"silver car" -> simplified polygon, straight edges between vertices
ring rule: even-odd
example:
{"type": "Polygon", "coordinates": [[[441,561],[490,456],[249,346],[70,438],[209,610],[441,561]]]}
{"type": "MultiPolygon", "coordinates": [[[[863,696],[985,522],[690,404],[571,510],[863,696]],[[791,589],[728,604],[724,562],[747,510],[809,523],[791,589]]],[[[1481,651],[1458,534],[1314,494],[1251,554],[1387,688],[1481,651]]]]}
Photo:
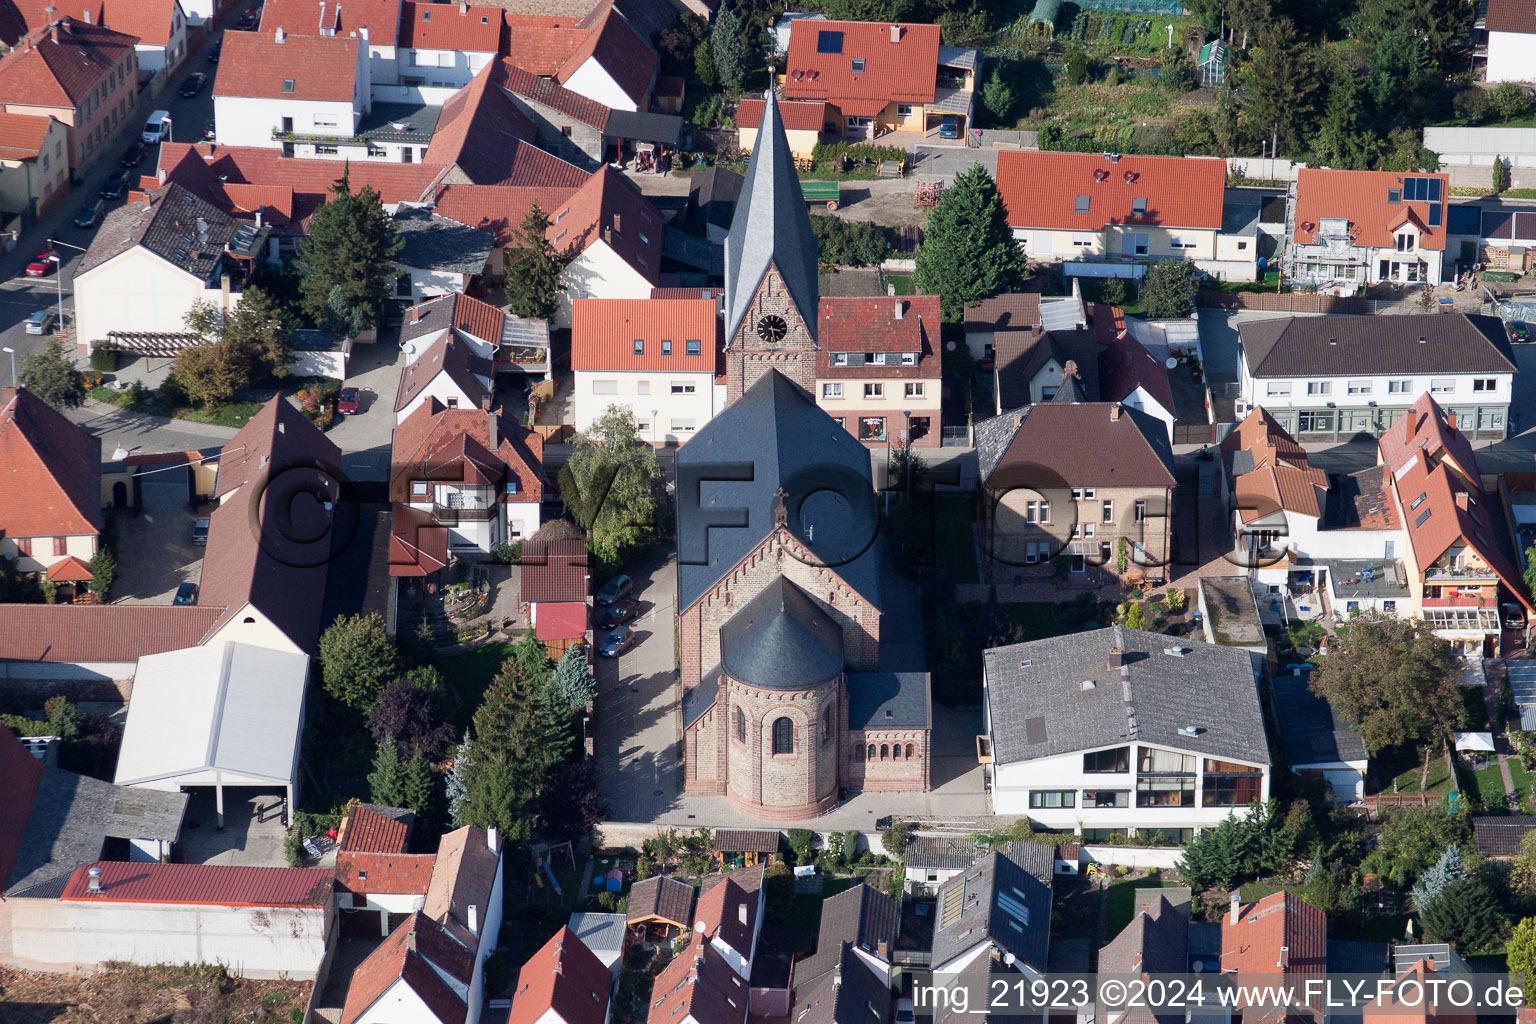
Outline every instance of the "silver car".
{"type": "Polygon", "coordinates": [[[52,332],[57,321],[56,312],[46,309],[33,312],[26,322],[25,333],[29,335],[45,335],[52,332]]]}

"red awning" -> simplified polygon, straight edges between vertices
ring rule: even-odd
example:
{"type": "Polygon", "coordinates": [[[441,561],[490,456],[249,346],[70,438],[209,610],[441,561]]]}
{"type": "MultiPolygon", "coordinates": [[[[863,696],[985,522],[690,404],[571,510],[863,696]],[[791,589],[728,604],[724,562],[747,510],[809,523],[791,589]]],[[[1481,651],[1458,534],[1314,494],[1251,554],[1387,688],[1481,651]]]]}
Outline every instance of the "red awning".
{"type": "Polygon", "coordinates": [[[583,602],[543,602],[536,605],[535,636],[541,640],[572,640],[584,637],[587,627],[587,605],[583,602]]]}

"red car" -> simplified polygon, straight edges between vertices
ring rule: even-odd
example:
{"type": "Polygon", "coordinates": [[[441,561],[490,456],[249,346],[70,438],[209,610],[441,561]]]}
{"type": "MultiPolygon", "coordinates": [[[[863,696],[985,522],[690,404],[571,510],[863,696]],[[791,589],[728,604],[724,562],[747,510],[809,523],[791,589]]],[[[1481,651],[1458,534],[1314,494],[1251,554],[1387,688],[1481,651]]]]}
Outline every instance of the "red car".
{"type": "Polygon", "coordinates": [[[359,396],[357,387],[343,387],[338,394],[337,412],[343,415],[351,415],[358,413],[358,400],[359,396]]]}
{"type": "Polygon", "coordinates": [[[45,277],[56,269],[58,262],[58,256],[50,249],[46,249],[39,252],[27,266],[25,272],[27,277],[45,277]]]}

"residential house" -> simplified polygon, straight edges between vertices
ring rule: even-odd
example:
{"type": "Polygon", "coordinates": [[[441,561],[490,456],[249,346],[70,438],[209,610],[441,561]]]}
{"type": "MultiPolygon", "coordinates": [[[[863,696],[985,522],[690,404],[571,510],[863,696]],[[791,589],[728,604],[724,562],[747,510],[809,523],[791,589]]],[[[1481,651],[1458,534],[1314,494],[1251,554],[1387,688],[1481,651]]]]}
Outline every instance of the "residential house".
{"type": "Polygon", "coordinates": [[[955,975],[980,959],[997,956],[1019,973],[1038,978],[1048,969],[1054,855],[1051,848],[1040,844],[1025,844],[1013,855],[994,851],[942,885],[938,896],[932,946],[932,969],[935,975],[955,975]]]}
{"type": "Polygon", "coordinates": [[[1521,852],[1525,836],[1536,829],[1536,817],[1521,815],[1499,815],[1495,816],[1480,816],[1472,819],[1475,844],[1480,855],[1486,858],[1508,859],[1518,856],[1521,852]]]}
{"type": "Polygon", "coordinates": [[[66,126],[68,161],[71,172],[83,170],[116,146],[119,131],[130,125],[137,128],[139,71],[135,36],[65,17],[40,25],[16,41],[13,49],[0,60],[0,107],[5,113],[52,117],[66,126]]]}
{"type": "Polygon", "coordinates": [[[1174,845],[1269,796],[1271,764],[1253,661],[1248,651],[1202,643],[1172,644],[1166,635],[1117,626],[990,649],[984,654],[984,728],[991,754],[992,802],[995,813],[1025,815],[1044,828],[1078,830],[1088,843],[1118,833],[1161,834],[1174,845]]]}
{"type": "Polygon", "coordinates": [[[476,1024],[480,1007],[484,1004],[484,962],[498,944],[503,908],[503,868],[504,850],[494,827],[484,830],[477,827],[464,827],[444,835],[439,843],[436,864],[421,913],[443,927],[447,934],[473,954],[473,968],[468,984],[466,1024],[476,1024]]]}
{"type": "Polygon", "coordinates": [[[864,298],[822,297],[818,304],[817,404],[856,439],[868,445],[907,443],[920,448],[936,448],[940,445],[942,413],[942,376],[938,343],[940,313],[938,296],[864,298]]]}
{"type": "Polygon", "coordinates": [[[1039,331],[1024,329],[994,333],[991,356],[995,412],[1000,416],[1005,410],[1049,402],[1071,381],[1071,391],[1088,401],[1098,401],[1100,397],[1098,377],[1098,337],[1083,325],[1069,330],[1039,331]]]}
{"type": "Polygon", "coordinates": [[[840,973],[843,984],[854,982],[854,974],[870,977],[881,989],[889,990],[893,976],[891,958],[901,917],[901,902],[882,891],[861,882],[824,900],[815,953],[796,962],[794,968],[794,983],[797,1005],[804,1006],[810,1000],[801,992],[807,992],[830,975],[840,973]]]}
{"type": "Polygon", "coordinates": [[[569,931],[606,966],[616,983],[625,966],[625,958],[632,947],[625,913],[576,912],[572,914],[569,923],[569,931]]]}
{"type": "Polygon", "coordinates": [[[239,290],[232,280],[238,269],[225,257],[241,225],[224,210],[173,183],[136,196],[108,213],[77,268],[74,281],[78,339],[87,351],[110,338],[137,335],[173,336],[161,340],[181,348],[201,343],[200,337],[187,331],[185,316],[201,301],[227,312],[239,303],[239,290]]]}
{"type": "Polygon", "coordinates": [[[748,980],[734,970],[705,936],[695,934],[687,945],[656,978],[646,1018],[647,1024],[746,1024],[750,995],[748,980]]]}
{"type": "MultiPolygon", "coordinates": [[[[589,560],[584,537],[567,520],[555,519],[544,525],[524,543],[521,560],[521,599],[529,606],[529,615],[536,637],[544,643],[552,658],[560,658],[570,646],[587,641],[590,624],[589,604],[590,586],[589,560]]],[[[678,917],[668,918],[684,928],[692,897],[691,889],[678,917]]],[[[630,906],[632,916],[638,905],[632,891],[630,906]]],[[[677,912],[677,907],[670,907],[668,912],[677,912]]],[[[640,889],[643,883],[637,883],[634,889],[640,889]]]]}
{"type": "MultiPolygon", "coordinates": [[[[813,158],[815,148],[822,140],[823,132],[835,136],[838,131],[835,110],[824,100],[785,100],[777,105],[789,148],[797,164],[809,165],[813,158]]],[[[751,152],[755,147],[764,107],[764,99],[744,96],[739,102],[736,123],[739,149],[745,154],[751,152]]]]}
{"type": "MultiPolygon", "coordinates": [[[[650,113],[612,107],[564,86],[552,73],[539,74],[518,65],[519,58],[502,58],[502,72],[505,76],[501,86],[536,125],[538,146],[588,170],[596,170],[605,162],[621,160],[637,150],[676,149],[680,144],[683,122],[677,115],[650,113]]],[[[514,22],[508,26],[514,38],[522,37],[526,31],[514,22]]]]}
{"type": "Polygon", "coordinates": [[[0,554],[17,572],[40,572],[68,597],[77,584],[84,585],[94,577],[89,565],[97,552],[103,524],[100,441],[24,388],[0,390],[0,554]]]}
{"type": "Polygon", "coordinates": [[[919,835],[911,838],[903,856],[906,888],[915,895],[934,895],[938,886],[959,872],[971,866],[980,856],[976,840],[966,837],[919,835]]]}
{"type": "Polygon", "coordinates": [[[509,62],[535,76],[548,78],[569,92],[615,111],[643,112],[648,109],[659,66],[659,59],[639,30],[617,9],[611,6],[589,20],[526,14],[510,14],[506,17],[510,34],[509,62]]]}
{"type": "Polygon", "coordinates": [[[67,18],[76,23],[101,26],[137,38],[138,69],[163,79],[165,69],[176,70],[187,56],[187,17],[180,0],[14,0],[6,9],[13,17],[0,22],[0,41],[14,47],[21,37],[56,20],[67,18]]]}
{"type": "MultiPolygon", "coordinates": [[[[537,127],[503,88],[504,64],[491,62],[465,86],[452,94],[440,109],[428,148],[420,155],[421,161],[439,168],[433,184],[441,186],[478,185],[573,191],[588,181],[589,173],[535,145],[537,127]],[[485,139],[496,139],[496,145],[485,145],[485,139]]],[[[509,225],[516,229],[521,219],[509,225]]],[[[554,205],[545,199],[546,207],[554,205]]]]}
{"type": "Polygon", "coordinates": [[[1343,805],[1355,804],[1364,796],[1364,783],[1369,764],[1368,752],[1358,734],[1340,718],[1330,703],[1309,690],[1309,671],[1295,668],[1288,673],[1275,675],[1271,683],[1272,702],[1287,766],[1306,782],[1320,782],[1330,801],[1343,805]]]}
{"type": "Polygon", "coordinates": [[[1040,331],[1042,327],[1040,295],[1036,293],[1005,293],[966,306],[964,312],[964,325],[966,344],[973,360],[979,363],[993,359],[997,333],[1040,331]]]}
{"type": "Polygon", "coordinates": [[[1407,524],[1408,542],[1403,548],[1409,594],[1417,615],[1462,656],[1474,659],[1500,656],[1505,649],[1504,630],[1511,630],[1510,643],[1522,633],[1534,612],[1516,567],[1507,559],[1499,539],[1505,523],[1481,485],[1481,478],[1469,440],[1431,395],[1424,395],[1379,440],[1381,458],[1391,475],[1390,493],[1399,519],[1407,524]]]}
{"type": "Polygon", "coordinates": [[[503,287],[508,255],[519,244],[521,223],[536,202],[547,216],[564,207],[576,192],[576,187],[459,185],[447,184],[428,194],[438,215],[492,234],[493,242],[483,281],[489,287],[503,287]]]}
{"type": "Polygon", "coordinates": [[[723,245],[731,224],[744,180],[741,174],[714,165],[690,179],[687,205],[682,217],[683,229],[690,235],[723,245]]]}
{"type": "Polygon", "coordinates": [[[353,808],[343,820],[339,831],[336,858],[337,905],[344,918],[376,915],[380,937],[389,937],[391,920],[422,910],[437,855],[406,853],[415,813],[409,810],[362,803],[353,808]]]}
{"type": "Polygon", "coordinates": [[[702,890],[694,911],[694,933],[703,937],[734,971],[744,979],[750,979],[765,914],[764,865],[736,869],[702,890]]]}
{"type": "Polygon", "coordinates": [[[1098,371],[1100,399],[1137,410],[1164,424],[1171,442],[1173,438],[1176,415],[1172,385],[1165,365],[1125,329],[1125,318],[1119,308],[1096,305],[1091,316],[1096,336],[1099,340],[1098,371]]]}
{"type": "Polygon", "coordinates": [[[1450,196],[1448,174],[1405,174],[1389,171],[1365,171],[1304,168],[1298,173],[1285,253],[1285,277],[1296,284],[1341,285],[1345,291],[1380,282],[1439,284],[1451,269],[1444,261],[1447,236],[1446,209],[1450,196]]]}
{"type": "MultiPolygon", "coordinates": [[[[262,7],[261,33],[272,34],[281,26],[288,36],[299,35],[354,38],[364,42],[374,100],[386,103],[420,101],[420,97],[400,88],[400,62],[397,46],[402,27],[402,0],[349,0],[344,5],[331,0],[322,5],[313,0],[267,0],[262,7]]],[[[190,0],[195,4],[207,0],[190,0]]]]}
{"type": "Polygon", "coordinates": [[[805,19],[791,23],[788,53],[782,81],[784,100],[823,101],[830,107],[824,122],[831,125],[831,137],[872,142],[887,132],[902,131],[937,137],[942,125],[949,124],[961,139],[970,128],[981,60],[978,51],[941,46],[939,25],[805,19]]]}
{"type": "Polygon", "coordinates": [[[477,356],[493,360],[498,373],[516,371],[535,376],[547,375],[549,371],[549,333],[547,322],[518,317],[482,300],[459,291],[429,298],[405,310],[400,331],[400,345],[407,363],[412,362],[431,345],[449,333],[469,345],[477,356]]]}
{"type": "Polygon", "coordinates": [[[493,364],[490,359],[477,354],[472,343],[451,333],[424,347],[419,357],[405,367],[398,383],[394,408],[398,424],[405,420],[421,406],[434,402],[450,410],[479,408],[492,397],[493,364]]]}
{"type": "MultiPolygon", "coordinates": [[[[394,533],[408,544],[423,545],[429,532],[446,531],[447,553],[460,558],[490,558],[502,544],[516,544],[538,531],[544,486],[541,463],[543,438],[488,409],[474,407],[448,408],[434,399],[423,399],[395,429],[390,496],[398,514],[404,505],[418,514],[406,517],[410,530],[397,523],[394,533]]],[[[428,574],[439,567],[417,561],[392,566],[392,575],[428,574]],[[404,570],[411,566],[426,573],[404,570]]]]}
{"type": "Polygon", "coordinates": [[[498,57],[503,26],[503,11],[499,6],[467,4],[444,5],[406,0],[401,5],[398,38],[398,72],[401,86],[420,90],[423,99],[435,96],[434,90],[463,88],[498,57]]]}
{"type": "Polygon", "coordinates": [[[1247,322],[1239,326],[1239,412],[1262,404],[1280,427],[1303,441],[1331,441],[1361,433],[1381,436],[1426,393],[1448,408],[1459,429],[1477,438],[1495,440],[1505,438],[1516,364],[1503,323],[1494,316],[1459,314],[1410,314],[1388,318],[1365,316],[1287,317],[1247,322]]]}
{"type": "Polygon", "coordinates": [[[642,939],[666,939],[688,932],[691,926],[694,891],[692,886],[673,876],[658,875],[633,883],[626,912],[628,927],[642,939]]]}
{"type": "Polygon", "coordinates": [[[394,262],[397,273],[394,295],[396,299],[416,303],[427,297],[446,295],[469,290],[486,270],[494,239],[492,234],[437,215],[431,208],[401,205],[394,218],[394,226],[402,244],[394,262]]]}
{"type": "Polygon", "coordinates": [[[1008,565],[1045,565],[1061,554],[1071,558],[1071,572],[1086,572],[1089,566],[1111,568],[1117,573],[1158,570],[1170,560],[1175,481],[1171,449],[1164,425],[1146,414],[1115,403],[1086,402],[1070,376],[1048,402],[1008,412],[977,425],[975,433],[981,483],[985,493],[982,519],[989,557],[1008,565]]]}
{"type": "Polygon", "coordinates": [[[608,1018],[610,995],[615,981],[609,969],[570,927],[563,927],[522,966],[514,986],[509,1024],[605,1024],[608,1018]]]}
{"type": "Polygon", "coordinates": [[[1468,981],[1468,977],[1444,977],[1450,970],[1438,969],[1434,959],[1421,958],[1405,972],[1399,972],[1390,990],[1381,993],[1364,1008],[1362,1024],[1431,1024],[1475,1024],[1478,1014],[1469,1010],[1457,1012],[1450,1000],[1425,999],[1415,994],[1436,990],[1445,991],[1453,981],[1468,981]]]}
{"type": "MultiPolygon", "coordinates": [[[[1142,905],[1133,907],[1132,920],[1099,951],[1098,970],[1101,975],[1124,977],[1145,977],[1149,975],[1184,975],[1190,970],[1188,947],[1190,921],[1187,916],[1175,908],[1163,894],[1150,890],[1139,890],[1137,895],[1142,897],[1142,905]]],[[[1132,1008],[1108,1013],[1108,1024],[1182,1024],[1186,1015],[1179,1011],[1158,1012],[1150,1008],[1132,1008]]]]}
{"type": "Polygon", "coordinates": [[[0,213],[9,215],[20,214],[26,219],[36,218],[53,209],[69,191],[69,157],[66,151],[68,132],[64,124],[50,115],[32,115],[0,113],[0,213]]]}
{"type": "Polygon", "coordinates": [[[825,954],[835,961],[832,968],[795,989],[796,1024],[890,1024],[893,1014],[890,984],[863,967],[855,947],[847,941],[839,941],[831,948],[818,946],[818,957],[825,954]]]}
{"type": "Polygon", "coordinates": [[[359,37],[290,34],[283,25],[269,32],[241,32],[228,35],[213,92],[217,136],[223,146],[275,148],[290,156],[336,155],[333,151],[342,141],[354,139],[371,104],[369,51],[359,37]]]}
{"type": "Polygon", "coordinates": [[[567,260],[563,273],[557,326],[571,326],[573,302],[581,298],[620,299],[648,299],[659,278],[663,224],[659,212],[632,181],[606,165],[599,170],[560,207],[552,212],[547,239],[567,260]]]}
{"type": "Polygon", "coordinates": [[[1483,21],[1487,34],[1487,61],[1484,78],[1489,84],[1508,81],[1524,83],[1536,79],[1536,11],[1530,10],[1519,0],[1489,0],[1483,21]]]}
{"type": "Polygon", "coordinates": [[[1251,984],[1263,985],[1265,975],[1292,977],[1303,994],[1301,1001],[1289,1008],[1250,1002],[1240,996],[1235,1008],[1243,1011],[1243,1019],[1277,1022],[1295,1017],[1323,1020],[1322,979],[1326,966],[1326,915],[1291,891],[1281,891],[1244,906],[1238,892],[1232,892],[1230,912],[1222,918],[1220,972],[1246,975],[1251,984]]]}
{"type": "Polygon", "coordinates": [[[1319,618],[1343,620],[1358,612],[1406,617],[1412,608],[1400,557],[1406,537],[1388,491],[1387,471],[1380,465],[1330,479],[1327,473],[1311,465],[1307,453],[1262,406],[1256,406],[1220,445],[1224,475],[1231,479],[1228,501],[1236,547],[1229,560],[1251,572],[1255,595],[1262,612],[1275,622],[1319,618]]]}
{"type": "Polygon", "coordinates": [[[446,929],[419,911],[412,913],[352,971],[340,1020],[345,1024],[457,1024],[478,1018],[478,1005],[471,1010],[468,1001],[470,984],[475,968],[473,954],[449,935],[446,929]]]}
{"type": "Polygon", "coordinates": [[[1068,276],[1140,278],[1152,260],[1187,259],[1206,274],[1226,280],[1254,280],[1258,247],[1252,234],[1226,235],[1223,222],[1226,164],[1218,159],[1107,154],[1006,151],[1000,154],[996,180],[1015,236],[1031,259],[1063,261],[1068,276]]]}
{"type": "Polygon", "coordinates": [[[658,446],[685,443],[725,405],[717,306],[713,299],[646,299],[576,299],[573,304],[571,336],[575,427],[585,432],[613,406],[631,411],[639,439],[658,446]]]}

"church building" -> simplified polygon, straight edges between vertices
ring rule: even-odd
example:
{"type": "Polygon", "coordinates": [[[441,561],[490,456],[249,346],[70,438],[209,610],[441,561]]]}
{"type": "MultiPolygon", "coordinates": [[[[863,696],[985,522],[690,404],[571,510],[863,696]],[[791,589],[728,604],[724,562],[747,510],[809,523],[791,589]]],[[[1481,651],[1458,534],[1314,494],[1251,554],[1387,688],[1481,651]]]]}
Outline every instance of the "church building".
{"type": "Polygon", "coordinates": [[[767,821],[796,821],[823,813],[857,790],[926,791],[930,783],[931,705],[927,672],[882,658],[884,566],[869,451],[811,399],[816,373],[817,247],[776,103],[770,94],[726,246],[725,339],[728,405],[678,451],[678,615],[686,792],[724,795],[739,812],[767,821]]]}

